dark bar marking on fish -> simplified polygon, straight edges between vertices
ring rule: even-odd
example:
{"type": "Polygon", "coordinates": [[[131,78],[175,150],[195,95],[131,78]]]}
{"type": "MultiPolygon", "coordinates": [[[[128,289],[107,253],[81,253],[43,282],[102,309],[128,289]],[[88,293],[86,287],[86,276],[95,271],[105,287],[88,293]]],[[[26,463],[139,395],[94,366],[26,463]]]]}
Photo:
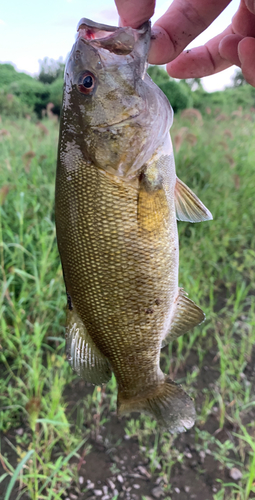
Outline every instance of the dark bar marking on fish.
{"type": "Polygon", "coordinates": [[[67,292],[66,291],[67,296],[67,300],[68,308],[70,311],[74,309],[73,308],[71,297],[69,293],[67,292]]]}
{"type": "Polygon", "coordinates": [[[155,298],[155,303],[157,306],[161,304],[162,303],[161,299],[157,298],[156,300],[155,298]]]}
{"type": "Polygon", "coordinates": [[[149,307],[145,310],[146,314],[153,314],[154,313],[154,309],[151,307],[149,307]]]}

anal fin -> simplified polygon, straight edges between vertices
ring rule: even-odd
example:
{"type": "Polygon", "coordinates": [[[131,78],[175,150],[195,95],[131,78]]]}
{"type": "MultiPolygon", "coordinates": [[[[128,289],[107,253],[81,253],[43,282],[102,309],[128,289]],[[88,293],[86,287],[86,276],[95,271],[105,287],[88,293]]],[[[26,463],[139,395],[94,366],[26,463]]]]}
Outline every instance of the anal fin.
{"type": "Polygon", "coordinates": [[[177,177],[176,179],[175,192],[175,200],[176,216],[177,220],[184,221],[195,222],[199,222],[213,219],[211,212],[208,210],[198,197],[194,194],[190,188],[186,185],[177,177]]]}
{"type": "Polygon", "coordinates": [[[67,311],[66,328],[66,352],[69,363],[73,369],[80,376],[87,381],[96,385],[100,385],[109,381],[112,373],[108,360],[99,350],[94,343],[87,331],[86,328],[73,305],[72,304],[72,309],[67,311]]]}
{"type": "Polygon", "coordinates": [[[205,316],[202,310],[191,300],[187,296],[183,289],[179,289],[179,293],[174,307],[170,329],[165,338],[162,342],[162,347],[163,347],[177,338],[190,330],[201,323],[205,320],[205,316]]]}

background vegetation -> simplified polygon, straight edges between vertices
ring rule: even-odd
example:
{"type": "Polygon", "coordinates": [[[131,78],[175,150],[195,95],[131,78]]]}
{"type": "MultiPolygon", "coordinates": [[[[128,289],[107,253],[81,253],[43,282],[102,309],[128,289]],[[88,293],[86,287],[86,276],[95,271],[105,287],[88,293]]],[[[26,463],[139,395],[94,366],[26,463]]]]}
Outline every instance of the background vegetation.
{"type": "MultiPolygon", "coordinates": [[[[52,103],[48,110],[58,115],[60,114],[61,108],[63,84],[64,64],[63,60],[56,61],[52,59],[46,58],[40,62],[40,69],[38,77],[33,77],[25,73],[16,71],[14,67],[10,64],[0,64],[0,114],[6,116],[25,117],[29,115],[35,118],[42,118],[46,113],[47,104],[52,103]]],[[[233,80],[233,85],[223,92],[219,92],[207,93],[203,88],[199,79],[191,79],[178,81],[171,79],[162,67],[154,66],[150,66],[148,72],[151,77],[167,96],[175,112],[188,108],[193,107],[204,113],[208,107],[219,107],[223,113],[229,113],[235,110],[239,106],[248,109],[255,106],[255,89],[245,83],[240,71],[237,72],[233,80]]]]}
{"type": "Polygon", "coordinates": [[[46,109],[47,104],[51,102],[53,105],[53,111],[59,115],[60,112],[62,97],[64,66],[63,60],[56,61],[45,57],[44,61],[40,61],[40,71],[38,77],[33,77],[25,73],[16,71],[13,65],[9,64],[0,64],[0,114],[6,115],[10,115],[18,117],[25,117],[29,115],[42,118],[42,111],[46,109]]]}
{"type": "Polygon", "coordinates": [[[196,426],[187,433],[177,437],[160,431],[150,417],[134,415],[120,421],[115,417],[116,399],[116,383],[114,377],[106,387],[93,388],[79,380],[72,372],[65,358],[64,348],[65,296],[54,225],[54,185],[58,130],[58,123],[51,114],[38,122],[33,117],[38,116],[62,85],[58,66],[51,74],[44,65],[38,79],[16,72],[11,65],[0,65],[0,102],[2,118],[0,124],[0,369],[0,428],[2,435],[0,446],[0,496],[6,500],[52,500],[96,498],[96,490],[109,499],[134,498],[144,499],[157,494],[166,500],[188,500],[193,493],[203,500],[247,500],[255,497],[255,372],[255,330],[255,281],[254,190],[255,134],[254,89],[245,85],[210,95],[204,92],[198,81],[176,83],[167,79],[157,67],[149,71],[168,95],[175,108],[174,95],[181,104],[171,134],[174,144],[178,176],[191,187],[213,213],[214,221],[199,224],[179,223],[180,253],[180,284],[207,314],[206,322],[162,351],[162,367],[194,397],[198,415],[196,426]],[[127,492],[127,487],[134,488],[134,494],[127,492]]]}

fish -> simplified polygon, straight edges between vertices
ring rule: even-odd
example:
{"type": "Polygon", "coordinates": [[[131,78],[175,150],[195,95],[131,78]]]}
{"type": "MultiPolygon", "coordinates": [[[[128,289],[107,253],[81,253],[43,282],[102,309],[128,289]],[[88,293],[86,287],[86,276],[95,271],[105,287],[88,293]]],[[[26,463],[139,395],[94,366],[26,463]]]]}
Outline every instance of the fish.
{"type": "Polygon", "coordinates": [[[178,245],[177,220],[195,222],[213,219],[212,215],[195,194],[176,176],[173,150],[169,130],[173,121],[173,111],[167,98],[146,73],[151,34],[149,20],[139,28],[107,26],[84,18],[78,24],[76,39],[66,64],[57,167],[55,212],[57,239],[67,296],[66,341],[67,359],[74,370],[87,381],[97,385],[107,383],[114,372],[118,386],[117,412],[120,416],[136,411],[148,414],[163,428],[172,433],[185,431],[193,426],[196,416],[194,400],[160,368],[160,349],[204,320],[204,313],[178,285],[179,252],[178,245]]]}

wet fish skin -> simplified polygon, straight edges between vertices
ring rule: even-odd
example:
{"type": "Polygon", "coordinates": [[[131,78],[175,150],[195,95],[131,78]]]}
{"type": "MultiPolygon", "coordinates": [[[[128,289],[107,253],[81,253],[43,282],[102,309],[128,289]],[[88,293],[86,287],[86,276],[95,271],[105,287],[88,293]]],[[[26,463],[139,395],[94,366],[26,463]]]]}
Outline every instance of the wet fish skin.
{"type": "Polygon", "coordinates": [[[187,331],[205,318],[202,312],[178,287],[178,239],[176,221],[176,205],[178,219],[197,221],[211,219],[211,214],[191,191],[176,178],[173,154],[169,131],[172,121],[172,111],[167,99],[145,72],[150,39],[150,27],[148,22],[138,30],[127,28],[117,28],[111,33],[102,26],[84,19],[79,24],[80,30],[66,66],[63,108],[61,121],[56,186],[56,220],[58,244],[68,297],[66,333],[68,359],[81,376],[94,383],[105,383],[114,371],[118,385],[118,411],[120,415],[132,411],[142,411],[154,416],[162,426],[173,432],[185,430],[193,425],[195,417],[194,404],[190,397],[161,371],[159,364],[161,346],[187,331]],[[82,83],[87,76],[93,80],[93,90],[88,90],[82,83]]]}

